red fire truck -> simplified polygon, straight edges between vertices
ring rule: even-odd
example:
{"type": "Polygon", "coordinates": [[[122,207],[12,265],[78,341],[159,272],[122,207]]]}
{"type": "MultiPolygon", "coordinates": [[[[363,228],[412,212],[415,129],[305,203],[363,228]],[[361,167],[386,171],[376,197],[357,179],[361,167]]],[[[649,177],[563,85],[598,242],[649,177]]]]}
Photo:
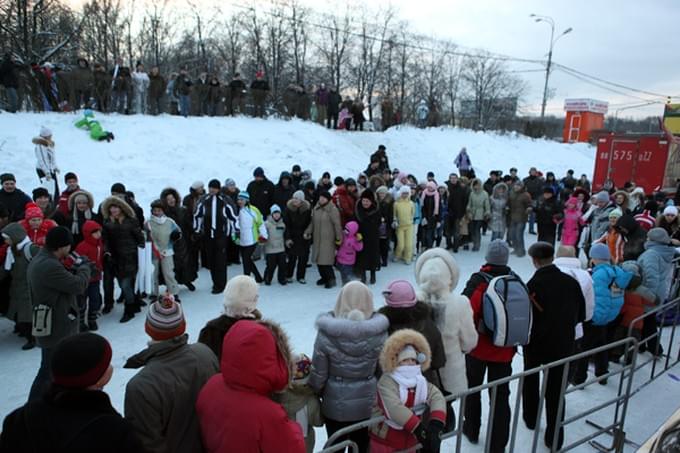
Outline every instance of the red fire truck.
{"type": "Polygon", "coordinates": [[[606,182],[611,180],[616,187],[622,187],[628,181],[633,181],[638,186],[643,188],[647,194],[662,190],[668,193],[675,192],[680,176],[680,139],[669,133],[662,123],[663,132],[643,134],[619,133],[608,133],[597,138],[597,153],[595,161],[595,167],[592,184],[594,192],[602,189],[606,182]]]}

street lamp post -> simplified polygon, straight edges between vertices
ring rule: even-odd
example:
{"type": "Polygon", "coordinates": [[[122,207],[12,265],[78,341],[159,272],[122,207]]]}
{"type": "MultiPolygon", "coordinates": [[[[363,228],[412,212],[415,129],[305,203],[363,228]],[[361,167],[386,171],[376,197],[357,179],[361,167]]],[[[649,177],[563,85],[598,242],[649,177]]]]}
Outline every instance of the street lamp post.
{"type": "Polygon", "coordinates": [[[543,95],[541,111],[541,122],[544,121],[545,112],[547,101],[548,87],[549,79],[552,63],[552,57],[554,45],[561,37],[571,32],[573,30],[570,26],[556,38],[554,37],[555,29],[555,22],[551,17],[531,14],[530,17],[534,18],[536,22],[543,22],[549,24],[551,28],[551,33],[548,57],[546,68],[546,72],[543,95]]]}

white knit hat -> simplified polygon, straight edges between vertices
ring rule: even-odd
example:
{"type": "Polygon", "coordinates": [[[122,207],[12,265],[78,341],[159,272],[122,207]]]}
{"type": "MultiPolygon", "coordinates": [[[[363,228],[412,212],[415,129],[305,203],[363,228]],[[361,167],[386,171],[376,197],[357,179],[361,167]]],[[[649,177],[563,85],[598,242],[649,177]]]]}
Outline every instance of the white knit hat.
{"type": "Polygon", "coordinates": [[[664,209],[663,214],[664,216],[667,215],[677,216],[678,215],[678,211],[677,207],[670,205],[672,206],[668,206],[664,209]]]}
{"type": "Polygon", "coordinates": [[[224,300],[223,304],[225,314],[231,317],[238,318],[255,318],[254,312],[256,308],[258,299],[258,285],[252,277],[244,275],[240,275],[233,278],[228,282],[224,292],[224,300]]]}
{"type": "Polygon", "coordinates": [[[52,131],[48,128],[44,126],[42,126],[40,132],[40,136],[44,138],[48,138],[52,136],[52,131]]]}

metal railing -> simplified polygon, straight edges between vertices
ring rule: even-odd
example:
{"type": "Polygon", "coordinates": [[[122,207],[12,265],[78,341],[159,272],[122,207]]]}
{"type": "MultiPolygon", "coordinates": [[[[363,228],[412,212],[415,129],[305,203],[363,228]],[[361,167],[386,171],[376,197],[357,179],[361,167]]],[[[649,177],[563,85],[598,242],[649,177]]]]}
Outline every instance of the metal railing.
{"type": "MultiPolygon", "coordinates": [[[[563,415],[556,422],[551,451],[567,452],[605,433],[614,433],[612,444],[607,450],[618,452],[622,451],[625,437],[624,429],[626,412],[636,368],[637,350],[638,341],[633,337],[624,339],[501,379],[469,389],[459,395],[449,395],[446,399],[449,405],[458,399],[458,420],[455,429],[442,435],[442,440],[456,437],[455,452],[461,452],[463,423],[467,396],[486,390],[490,391],[490,410],[487,418],[486,431],[486,440],[490,439],[493,428],[493,420],[499,386],[516,382],[517,386],[510,428],[510,438],[507,451],[515,451],[523,390],[527,377],[546,373],[561,366],[560,376],[561,380],[558,413],[563,415]],[[570,368],[580,361],[600,353],[622,347],[631,353],[631,360],[619,368],[575,386],[568,387],[567,382],[570,368]],[[565,397],[569,394],[583,389],[601,381],[616,376],[620,379],[617,395],[614,397],[567,418],[564,412],[565,397]],[[614,420],[606,426],[600,427],[594,432],[559,449],[555,449],[562,428],[608,407],[616,407],[614,420]]],[[[351,433],[374,426],[385,420],[385,417],[375,417],[344,428],[330,436],[320,453],[333,453],[349,448],[351,453],[358,453],[358,446],[350,440],[338,441],[351,433]]],[[[526,451],[534,452],[537,450],[548,380],[546,374],[540,387],[539,400],[531,449],[526,451]]],[[[490,449],[490,442],[486,441],[484,452],[488,453],[490,449]]]]}

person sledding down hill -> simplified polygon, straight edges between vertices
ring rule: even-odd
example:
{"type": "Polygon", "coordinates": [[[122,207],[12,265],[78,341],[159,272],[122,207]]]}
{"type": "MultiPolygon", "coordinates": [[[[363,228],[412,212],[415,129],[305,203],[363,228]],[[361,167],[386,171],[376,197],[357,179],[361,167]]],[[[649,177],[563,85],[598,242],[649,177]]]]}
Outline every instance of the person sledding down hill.
{"type": "Polygon", "coordinates": [[[100,141],[105,141],[109,142],[114,139],[113,133],[104,130],[99,122],[100,121],[95,120],[94,115],[92,111],[87,108],[84,112],[84,116],[82,119],[75,123],[76,127],[90,131],[90,137],[95,140],[100,141]]]}

